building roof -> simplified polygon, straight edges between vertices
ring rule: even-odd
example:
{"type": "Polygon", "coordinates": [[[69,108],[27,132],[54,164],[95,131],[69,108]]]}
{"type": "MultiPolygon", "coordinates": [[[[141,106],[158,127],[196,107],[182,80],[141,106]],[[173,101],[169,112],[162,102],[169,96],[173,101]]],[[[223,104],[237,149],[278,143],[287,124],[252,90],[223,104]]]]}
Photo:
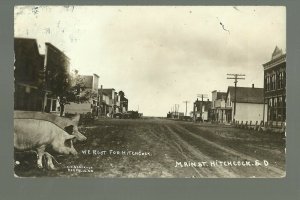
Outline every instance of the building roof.
{"type": "Polygon", "coordinates": [[[102,95],[108,96],[109,95],[105,92],[102,92],[102,95]]]}
{"type": "Polygon", "coordinates": [[[276,46],[272,54],[271,59],[271,60],[263,64],[263,66],[265,69],[273,67],[285,62],[286,62],[286,54],[281,48],[280,50],[278,46],[276,46]]]}
{"type": "Polygon", "coordinates": [[[204,106],[204,110],[206,111],[210,109],[212,104],[212,102],[208,100],[207,101],[203,101],[203,102],[197,99],[194,103],[197,108],[198,111],[202,106],[204,106]]]}
{"type": "Polygon", "coordinates": [[[45,56],[40,54],[39,51],[37,41],[36,39],[26,38],[14,38],[14,49],[15,57],[14,68],[15,66],[14,73],[15,81],[24,83],[29,84],[40,84],[43,82],[44,78],[44,60],[45,56]]]}
{"type": "Polygon", "coordinates": [[[280,50],[278,46],[276,46],[272,54],[271,60],[276,59],[278,57],[282,56],[283,54],[283,52],[281,48],[280,50]]]}
{"type": "MultiPolygon", "coordinates": [[[[239,103],[253,103],[262,104],[264,101],[264,90],[263,88],[245,87],[237,87],[236,90],[236,94],[237,96],[236,101],[239,103]]],[[[235,100],[235,87],[231,86],[229,86],[227,92],[226,100],[227,102],[228,95],[230,92],[231,101],[234,102],[235,100]]]]}
{"type": "Polygon", "coordinates": [[[57,47],[52,44],[48,42],[47,42],[44,44],[48,47],[50,47],[53,51],[59,55],[65,57],[63,58],[69,61],[70,60],[68,56],[61,50],[57,48],[57,47]]]}
{"type": "Polygon", "coordinates": [[[113,88],[103,88],[102,90],[103,92],[112,93],[110,92],[115,91],[115,89],[113,88]]]}
{"type": "Polygon", "coordinates": [[[17,50],[22,49],[26,50],[27,54],[28,52],[29,51],[35,51],[39,54],[38,46],[37,41],[36,39],[30,38],[14,38],[14,44],[15,52],[17,52],[17,50]]]}
{"type": "MultiPolygon", "coordinates": [[[[103,93],[104,93],[111,98],[112,98],[112,92],[116,90],[113,88],[106,88],[104,89],[103,87],[102,92],[103,93]]],[[[98,89],[98,92],[102,91],[100,90],[102,89],[98,89]]]]}
{"type": "Polygon", "coordinates": [[[217,99],[223,99],[221,98],[225,99],[227,94],[226,92],[217,92],[217,99]]]}

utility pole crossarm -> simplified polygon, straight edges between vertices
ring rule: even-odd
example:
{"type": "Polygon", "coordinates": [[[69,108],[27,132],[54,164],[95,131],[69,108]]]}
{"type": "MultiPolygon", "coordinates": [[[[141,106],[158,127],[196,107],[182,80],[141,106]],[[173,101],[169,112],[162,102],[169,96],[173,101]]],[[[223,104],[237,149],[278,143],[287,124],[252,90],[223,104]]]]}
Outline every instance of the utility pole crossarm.
{"type": "Polygon", "coordinates": [[[245,80],[245,78],[237,78],[239,77],[235,78],[229,78],[229,77],[226,79],[241,79],[245,80]]]}
{"type": "Polygon", "coordinates": [[[202,97],[203,95],[203,98],[207,98],[207,94],[197,94],[197,97],[202,97]]]}
{"type": "Polygon", "coordinates": [[[228,74],[226,75],[239,76],[247,76],[244,74],[228,74]]]}
{"type": "Polygon", "coordinates": [[[207,94],[197,94],[197,97],[201,97],[201,101],[203,101],[203,98],[208,98],[207,94]]]}

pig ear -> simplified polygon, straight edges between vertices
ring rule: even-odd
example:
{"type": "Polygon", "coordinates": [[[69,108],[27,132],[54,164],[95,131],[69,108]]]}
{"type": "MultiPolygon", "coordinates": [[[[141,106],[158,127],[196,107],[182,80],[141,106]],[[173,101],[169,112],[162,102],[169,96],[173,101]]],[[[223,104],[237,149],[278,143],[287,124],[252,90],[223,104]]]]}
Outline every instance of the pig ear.
{"type": "Polygon", "coordinates": [[[64,142],[64,145],[67,147],[72,148],[73,144],[72,139],[75,137],[70,137],[72,138],[66,138],[64,142]]]}
{"type": "Polygon", "coordinates": [[[70,125],[64,128],[64,129],[68,134],[72,134],[73,133],[73,129],[75,127],[72,125],[70,125]]]}

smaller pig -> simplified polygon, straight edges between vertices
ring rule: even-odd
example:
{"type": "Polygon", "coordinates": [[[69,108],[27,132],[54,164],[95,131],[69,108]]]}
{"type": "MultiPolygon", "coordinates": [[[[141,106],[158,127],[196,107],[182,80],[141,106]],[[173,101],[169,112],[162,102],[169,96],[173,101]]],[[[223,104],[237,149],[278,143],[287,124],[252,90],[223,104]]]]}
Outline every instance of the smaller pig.
{"type": "Polygon", "coordinates": [[[80,118],[80,114],[75,115],[74,117],[70,119],[65,117],[61,117],[54,114],[47,113],[43,112],[27,111],[14,111],[14,119],[30,119],[43,120],[51,122],[55,124],[61,128],[65,130],[70,134],[71,134],[77,137],[73,140],[74,142],[79,141],[84,141],[87,139],[83,134],[79,132],[78,127],[78,123],[80,118]]]}

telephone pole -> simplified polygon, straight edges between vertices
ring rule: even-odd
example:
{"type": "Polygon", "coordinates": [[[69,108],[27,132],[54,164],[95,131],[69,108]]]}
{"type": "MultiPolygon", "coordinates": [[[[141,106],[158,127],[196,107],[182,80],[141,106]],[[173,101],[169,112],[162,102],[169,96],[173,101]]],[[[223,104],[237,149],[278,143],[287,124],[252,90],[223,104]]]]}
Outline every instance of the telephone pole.
{"type": "Polygon", "coordinates": [[[174,118],[179,118],[179,104],[175,104],[174,107],[175,111],[175,115],[174,118]]]}
{"type": "Polygon", "coordinates": [[[176,118],[176,104],[174,104],[173,109],[173,118],[176,118]]]}
{"type": "Polygon", "coordinates": [[[228,78],[227,76],[227,79],[234,79],[235,81],[234,80],[235,85],[234,96],[234,114],[233,119],[235,122],[236,107],[236,96],[237,84],[239,79],[241,80],[245,80],[245,76],[247,75],[244,74],[227,74],[228,78]]]}
{"type": "Polygon", "coordinates": [[[186,104],[186,109],[185,116],[187,116],[187,103],[189,103],[189,101],[184,101],[182,102],[186,104]]]}
{"type": "Polygon", "coordinates": [[[208,97],[207,94],[197,94],[197,97],[201,97],[201,101],[203,102],[203,98],[207,98],[208,97]]]}

